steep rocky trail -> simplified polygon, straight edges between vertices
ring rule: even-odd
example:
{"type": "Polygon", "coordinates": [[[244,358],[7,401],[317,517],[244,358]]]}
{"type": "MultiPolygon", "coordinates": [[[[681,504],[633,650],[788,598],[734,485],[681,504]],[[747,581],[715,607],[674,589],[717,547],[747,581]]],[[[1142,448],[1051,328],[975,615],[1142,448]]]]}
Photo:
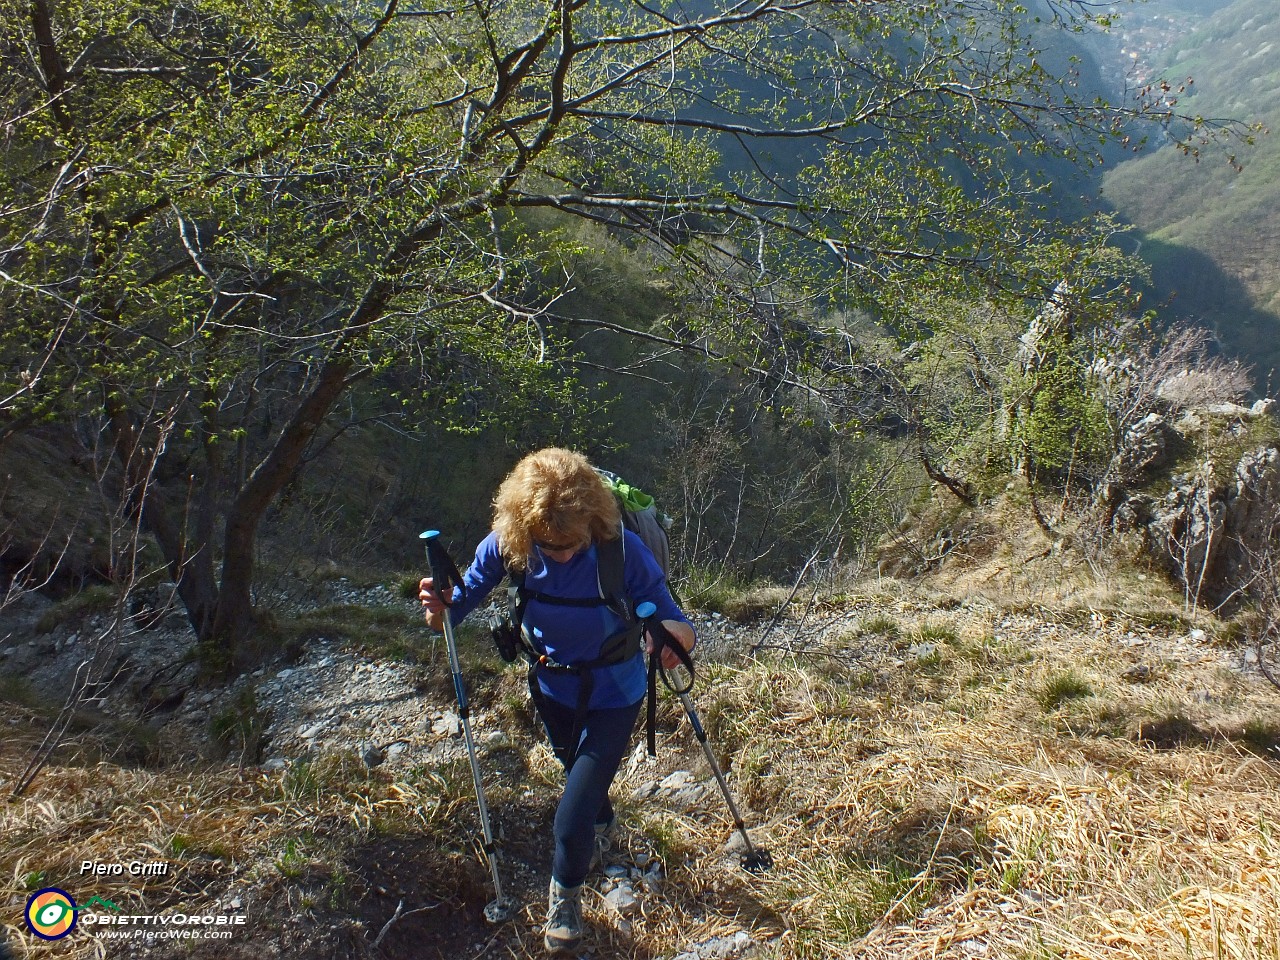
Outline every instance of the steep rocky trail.
{"type": "MultiPolygon", "coordinates": [[[[493,887],[478,848],[478,827],[462,732],[442,641],[427,639],[411,659],[386,657],[347,640],[317,635],[292,662],[272,664],[224,688],[196,685],[191,636],[175,616],[165,616],[111,644],[106,682],[82,711],[94,717],[146,726],[153,758],[209,762],[211,732],[228,718],[248,715],[248,733],[239,741],[224,736],[220,763],[240,764],[244,778],[289,786],[330,759],[397,785],[436,778],[449,796],[452,836],[366,830],[341,850],[341,867],[312,863],[281,869],[293,887],[265,884],[251,863],[213,870],[202,881],[202,894],[231,909],[276,920],[258,925],[242,956],[504,957],[537,955],[558,771],[523,701],[523,671],[502,666],[478,640],[465,638],[473,730],[503,856],[500,875],[520,908],[514,922],[493,927],[482,918],[493,887]],[[305,906],[294,922],[280,923],[297,895],[305,906]]],[[[1116,683],[1174,687],[1211,713],[1224,700],[1222,675],[1250,677],[1249,650],[1217,644],[1207,632],[1170,617],[1149,621],[1115,613],[1002,607],[980,596],[938,597],[888,582],[874,594],[791,607],[785,616],[734,623],[717,614],[696,615],[706,679],[694,700],[712,715],[732,707],[719,698],[718,678],[756,658],[821,670],[832,663],[859,670],[867,687],[889,689],[919,665],[939,662],[953,637],[977,637],[993,647],[1024,649],[1026,661],[1104,648],[1116,683]]],[[[738,841],[724,803],[677,705],[669,698],[662,704],[658,760],[648,760],[639,742],[615,785],[623,820],[602,872],[593,878],[588,910],[596,931],[585,955],[647,957],[636,932],[673,914],[671,875],[697,871],[706,917],[679,916],[680,938],[663,952],[690,960],[766,953],[789,926],[751,897],[751,880],[737,866],[738,841]],[[695,862],[680,850],[715,850],[695,862]]],[[[28,602],[8,610],[0,626],[0,656],[7,672],[45,699],[64,689],[110,624],[103,613],[38,631],[45,604],[28,602]]],[[[409,623],[418,609],[383,587],[361,588],[338,582],[328,585],[326,602],[354,610],[370,606],[401,611],[409,623]]],[[[764,847],[788,812],[744,803],[751,835],[764,847]]],[[[740,789],[734,756],[722,752],[732,790],[740,789]]],[[[14,728],[47,722],[24,712],[7,721],[14,728]]],[[[155,945],[136,955],[168,956],[165,945],[155,945]]]]}

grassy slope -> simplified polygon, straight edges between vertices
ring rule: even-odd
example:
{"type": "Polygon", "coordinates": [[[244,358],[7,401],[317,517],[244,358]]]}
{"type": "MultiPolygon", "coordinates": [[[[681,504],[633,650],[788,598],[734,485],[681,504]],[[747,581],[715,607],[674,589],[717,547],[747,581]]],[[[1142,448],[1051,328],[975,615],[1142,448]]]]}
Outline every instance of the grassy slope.
{"type": "MultiPolygon", "coordinates": [[[[618,786],[623,847],[657,851],[668,880],[628,930],[593,896],[587,902],[595,954],[638,959],[668,956],[707,938],[747,931],[768,958],[888,957],[1151,958],[1224,956],[1254,960],[1280,957],[1280,731],[1275,720],[1276,689],[1223,667],[1223,650],[1190,642],[1177,597],[1136,574],[1094,577],[1081,556],[1047,550],[1029,528],[1017,544],[1005,543],[936,575],[928,586],[883,580],[823,602],[824,634],[788,619],[756,659],[734,654],[707,665],[696,699],[758,842],[773,851],[777,868],[757,878],[735,869],[718,850],[731,828],[718,795],[691,812],[627,798],[632,788],[673,768],[708,773],[671,700],[663,706],[662,767],[626,773],[618,786]],[[1147,665],[1146,683],[1125,680],[1126,669],[1147,665]]],[[[215,765],[143,769],[64,756],[41,778],[29,798],[0,810],[0,883],[5,901],[19,905],[33,885],[66,884],[128,903],[131,909],[193,909],[233,893],[247,902],[252,924],[230,952],[158,952],[154,956],[536,957],[545,835],[558,777],[518,709],[520,675],[483,669],[471,651],[467,668],[483,730],[499,725],[514,747],[486,760],[493,807],[515,856],[503,867],[524,908],[514,922],[494,930],[478,918],[491,893],[473,844],[474,802],[465,765],[367,770],[351,757],[334,756],[277,773],[215,765]],[[142,883],[76,880],[80,859],[170,861],[172,876],[142,883]],[[399,897],[410,911],[379,951],[368,950],[399,897]]],[[[24,709],[0,747],[0,779],[12,776],[42,725],[24,709]]],[[[427,712],[450,705],[443,672],[422,691],[427,712]]],[[[56,952],[70,958],[94,956],[95,940],[85,933],[56,952]]],[[[11,910],[6,935],[35,957],[49,951],[17,931],[11,910]]]]}
{"type": "MultiPolygon", "coordinates": [[[[1157,290],[1162,297],[1175,295],[1174,312],[1203,317],[1216,325],[1229,348],[1257,360],[1264,372],[1278,361],[1275,345],[1280,327],[1280,237],[1275,225],[1280,214],[1280,142],[1265,134],[1254,149],[1229,147],[1246,166],[1237,174],[1223,158],[1223,148],[1208,147],[1197,164],[1169,147],[1122,164],[1104,178],[1103,196],[1150,238],[1143,251],[1155,266],[1157,290]]],[[[1170,51],[1161,73],[1175,83],[1194,77],[1193,93],[1182,98],[1179,108],[1208,117],[1260,120],[1273,129],[1280,113],[1280,9],[1270,0],[1238,0],[1206,21],[1170,51]]]]}

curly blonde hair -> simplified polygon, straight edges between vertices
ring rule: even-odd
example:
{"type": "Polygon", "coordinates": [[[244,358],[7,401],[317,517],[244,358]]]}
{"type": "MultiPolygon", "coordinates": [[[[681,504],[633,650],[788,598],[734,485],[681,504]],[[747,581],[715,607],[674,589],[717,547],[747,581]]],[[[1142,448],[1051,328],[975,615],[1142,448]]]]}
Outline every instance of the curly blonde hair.
{"type": "Polygon", "coordinates": [[[497,532],[502,556],[510,569],[525,570],[535,541],[584,545],[618,538],[621,531],[621,514],[614,495],[584,456],[564,448],[545,448],[526,455],[503,480],[494,498],[493,529],[497,532]]]}

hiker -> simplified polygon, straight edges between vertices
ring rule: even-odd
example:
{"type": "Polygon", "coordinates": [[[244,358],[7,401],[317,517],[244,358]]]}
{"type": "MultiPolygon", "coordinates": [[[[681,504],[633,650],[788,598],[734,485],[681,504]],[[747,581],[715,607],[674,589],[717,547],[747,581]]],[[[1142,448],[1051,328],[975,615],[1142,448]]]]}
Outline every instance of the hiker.
{"type": "MultiPolygon", "coordinates": [[[[660,565],[638,535],[623,528],[617,499],[585,457],[565,449],[546,448],[525,456],[502,482],[494,499],[493,531],[477,546],[474,560],[462,578],[466,590],[455,589],[448,605],[454,624],[483,603],[490,592],[509,576],[513,584],[509,599],[515,631],[531,658],[529,689],[555,754],[566,771],[565,787],[554,819],[554,848],[544,942],[550,952],[573,950],[582,938],[581,889],[607,843],[615,819],[608,792],[628,745],[648,687],[644,653],[653,649],[654,637],[645,635],[633,612],[640,603],[651,602],[670,634],[688,651],[695,645],[694,629],[672,598],[660,565]],[[624,597],[605,597],[606,568],[616,569],[619,543],[624,597]]],[[[420,595],[429,628],[443,630],[445,605],[428,576],[420,582],[420,595]]],[[[659,657],[668,670],[681,662],[671,649],[663,648],[659,657]]]]}

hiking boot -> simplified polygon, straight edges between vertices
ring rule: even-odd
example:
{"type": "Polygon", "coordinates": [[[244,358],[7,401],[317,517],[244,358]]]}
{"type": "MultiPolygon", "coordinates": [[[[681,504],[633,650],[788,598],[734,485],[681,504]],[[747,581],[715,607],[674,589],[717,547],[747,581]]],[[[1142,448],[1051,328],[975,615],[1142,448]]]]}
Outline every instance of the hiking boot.
{"type": "Polygon", "coordinates": [[[550,884],[547,920],[544,929],[544,944],[547,951],[554,953],[570,951],[578,947],[583,936],[583,926],[581,908],[581,897],[582,885],[570,888],[562,886],[552,877],[550,884]]]}
{"type": "Polygon", "coordinates": [[[600,867],[604,859],[612,849],[612,834],[617,818],[612,818],[606,823],[595,823],[595,837],[592,857],[589,867],[589,873],[600,867]]]}

